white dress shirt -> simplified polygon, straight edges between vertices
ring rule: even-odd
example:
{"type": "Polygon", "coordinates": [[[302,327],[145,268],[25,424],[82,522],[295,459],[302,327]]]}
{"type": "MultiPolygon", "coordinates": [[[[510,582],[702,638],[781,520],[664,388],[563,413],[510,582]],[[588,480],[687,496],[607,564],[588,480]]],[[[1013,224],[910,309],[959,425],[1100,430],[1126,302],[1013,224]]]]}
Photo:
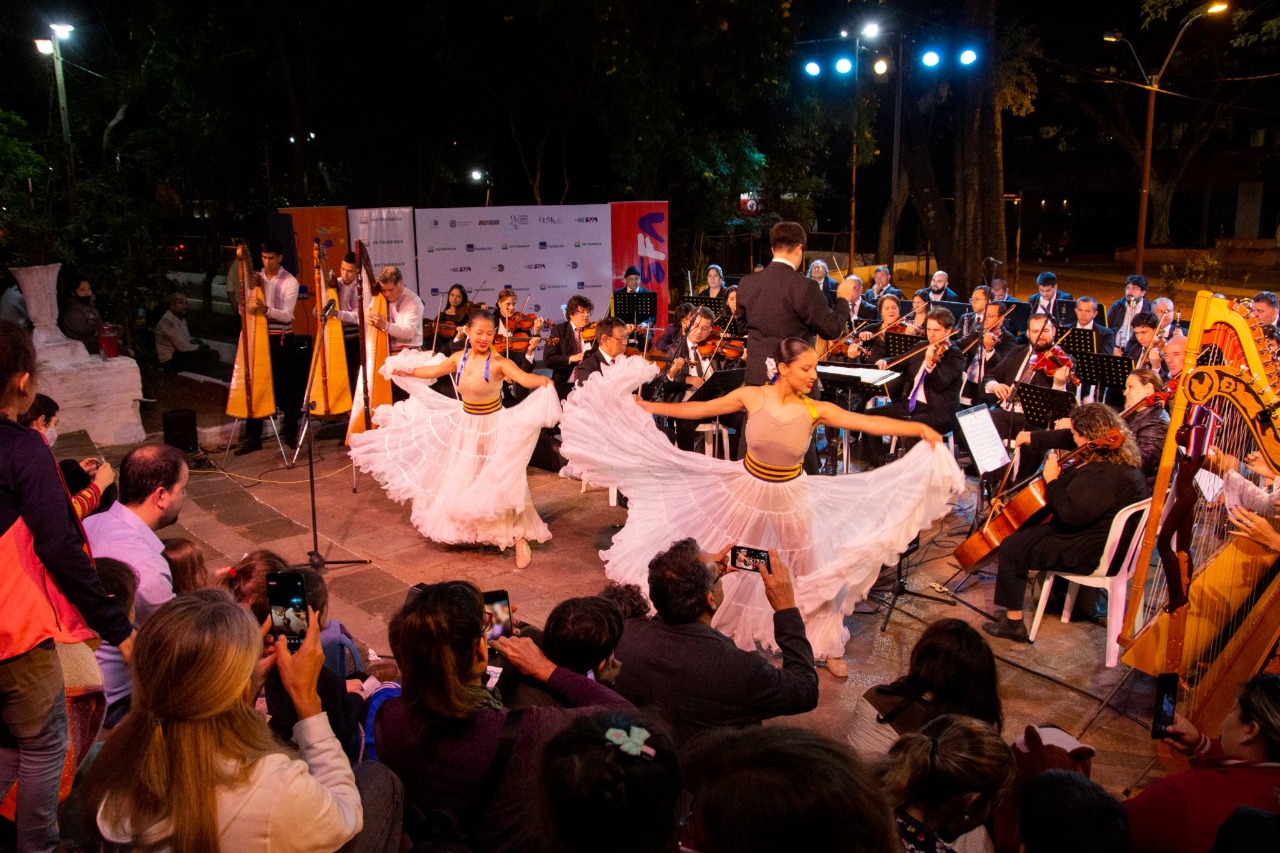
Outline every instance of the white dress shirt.
{"type": "Polygon", "coordinates": [[[296,278],[281,266],[274,277],[269,277],[261,270],[259,274],[263,289],[269,329],[276,332],[288,332],[292,326],[299,289],[299,284],[296,278]]]}

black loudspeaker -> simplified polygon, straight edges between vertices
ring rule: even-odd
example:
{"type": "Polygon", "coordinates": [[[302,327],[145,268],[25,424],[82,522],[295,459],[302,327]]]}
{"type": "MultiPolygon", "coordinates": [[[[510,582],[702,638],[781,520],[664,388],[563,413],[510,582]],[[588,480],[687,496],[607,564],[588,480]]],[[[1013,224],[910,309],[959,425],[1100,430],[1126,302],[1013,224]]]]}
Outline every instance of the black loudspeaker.
{"type": "Polygon", "coordinates": [[[181,450],[186,453],[193,454],[199,452],[197,425],[197,412],[193,409],[183,408],[164,411],[163,417],[163,439],[165,443],[181,450]]]}

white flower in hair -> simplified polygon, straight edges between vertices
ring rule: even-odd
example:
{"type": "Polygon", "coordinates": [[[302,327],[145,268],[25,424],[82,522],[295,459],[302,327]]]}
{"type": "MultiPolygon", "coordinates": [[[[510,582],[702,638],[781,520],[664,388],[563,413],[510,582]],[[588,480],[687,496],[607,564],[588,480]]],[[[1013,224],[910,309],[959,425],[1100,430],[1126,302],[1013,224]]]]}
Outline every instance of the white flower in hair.
{"type": "Polygon", "coordinates": [[[765,359],[766,372],[768,378],[771,382],[778,376],[778,367],[775,359],[771,357],[765,359]]]}

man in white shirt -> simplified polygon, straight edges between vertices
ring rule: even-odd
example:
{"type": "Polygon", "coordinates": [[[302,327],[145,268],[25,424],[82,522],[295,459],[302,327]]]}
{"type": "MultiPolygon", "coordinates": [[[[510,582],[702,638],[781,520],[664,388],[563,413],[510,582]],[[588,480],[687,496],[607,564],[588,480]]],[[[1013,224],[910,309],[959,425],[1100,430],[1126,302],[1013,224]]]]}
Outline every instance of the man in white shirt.
{"type": "MultiPolygon", "coordinates": [[[[177,448],[161,443],[148,443],[135,448],[122,461],[119,474],[119,498],[108,510],[86,517],[83,525],[89,546],[94,556],[114,558],[128,565],[138,581],[134,607],[137,624],[141,625],[162,605],[174,597],[173,580],[169,565],[163,554],[164,545],[155,532],[176,522],[184,503],[189,471],[184,455],[177,448]]],[[[96,651],[109,706],[129,700],[131,684],[127,668],[118,648],[104,642],[96,651]]]]}
{"type": "MultiPolygon", "coordinates": [[[[310,344],[309,336],[294,336],[291,331],[299,289],[298,280],[280,265],[284,256],[284,245],[276,239],[266,239],[261,245],[262,268],[252,283],[262,287],[263,299],[250,295],[249,312],[266,316],[269,335],[273,386],[277,409],[283,413],[282,439],[291,447],[296,446],[305,376],[309,361],[300,357],[299,350],[310,344]]],[[[236,451],[236,455],[243,455],[262,449],[263,419],[247,419],[245,423],[245,438],[243,446],[236,451]]]]}
{"type": "Polygon", "coordinates": [[[170,296],[170,307],[157,323],[154,331],[157,356],[161,367],[167,371],[174,372],[206,370],[218,362],[218,355],[200,340],[191,337],[187,324],[188,300],[184,293],[175,290],[170,296]]]}
{"type": "MultiPolygon", "coordinates": [[[[347,252],[341,263],[339,277],[335,283],[338,296],[338,308],[337,315],[342,324],[344,343],[350,387],[355,388],[359,369],[360,351],[359,315],[357,279],[357,261],[354,252],[347,252]]],[[[366,291],[371,287],[372,282],[365,282],[363,286],[366,291]]]]}
{"type": "MultiPolygon", "coordinates": [[[[367,315],[367,323],[375,329],[386,331],[389,341],[390,352],[394,354],[405,349],[421,348],[423,341],[423,324],[424,304],[418,296],[405,287],[401,271],[395,266],[384,266],[377,275],[377,282],[387,302],[387,315],[370,310],[367,315]]],[[[394,401],[408,399],[408,393],[393,383],[392,396],[394,401]]]]}

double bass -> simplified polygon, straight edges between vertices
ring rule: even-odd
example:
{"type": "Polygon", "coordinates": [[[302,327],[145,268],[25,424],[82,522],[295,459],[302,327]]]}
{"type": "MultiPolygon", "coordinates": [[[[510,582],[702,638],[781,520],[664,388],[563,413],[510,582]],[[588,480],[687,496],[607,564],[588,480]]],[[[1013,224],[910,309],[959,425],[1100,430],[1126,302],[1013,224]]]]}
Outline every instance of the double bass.
{"type": "Polygon", "coordinates": [[[272,417],[276,410],[267,316],[252,309],[253,304],[265,304],[264,292],[257,274],[253,271],[251,254],[248,245],[241,240],[236,247],[237,305],[241,328],[230,387],[226,412],[229,417],[242,420],[272,417]]]}

